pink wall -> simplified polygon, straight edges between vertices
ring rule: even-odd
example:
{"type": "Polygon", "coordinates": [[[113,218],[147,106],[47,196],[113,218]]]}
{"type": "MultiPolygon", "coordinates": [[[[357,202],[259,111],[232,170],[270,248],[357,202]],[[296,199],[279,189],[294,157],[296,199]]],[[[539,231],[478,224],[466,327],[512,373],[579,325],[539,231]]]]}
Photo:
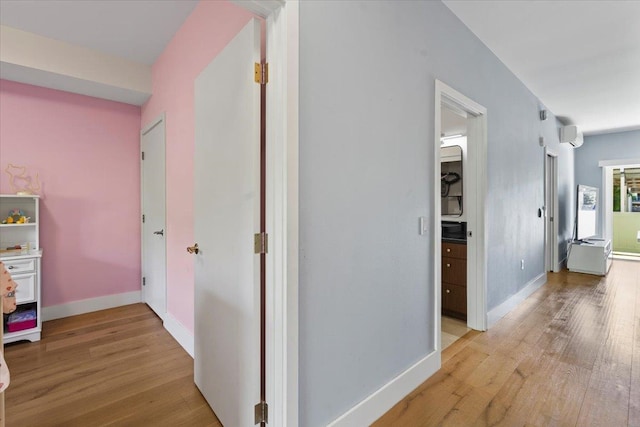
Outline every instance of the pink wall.
{"type": "Polygon", "coordinates": [[[193,332],[194,318],[194,261],[192,255],[187,254],[186,247],[194,243],[193,205],[194,133],[194,82],[196,77],[253,16],[249,12],[226,1],[201,1],[177,33],[152,68],[153,87],[151,99],[142,107],[142,128],[148,124],[163,112],[166,112],[167,205],[167,311],[189,330],[193,332]]]}
{"type": "Polygon", "coordinates": [[[42,284],[43,306],[57,305],[83,299],[140,290],[140,226],[139,153],[140,108],[124,104],[4,80],[0,81],[0,193],[10,193],[8,178],[4,171],[8,163],[27,166],[30,171],[38,172],[42,185],[40,240],[44,253],[42,263],[42,284]]]}

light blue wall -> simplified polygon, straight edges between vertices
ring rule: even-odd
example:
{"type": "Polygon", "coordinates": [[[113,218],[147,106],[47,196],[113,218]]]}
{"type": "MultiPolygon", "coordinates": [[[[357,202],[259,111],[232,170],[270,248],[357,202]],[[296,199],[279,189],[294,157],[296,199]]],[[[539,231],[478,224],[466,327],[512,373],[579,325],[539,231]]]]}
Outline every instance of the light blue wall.
{"type": "Polygon", "coordinates": [[[561,264],[567,257],[568,242],[573,238],[573,224],[575,216],[575,199],[576,195],[575,174],[575,157],[576,149],[565,143],[560,145],[558,136],[559,128],[564,125],[556,120],[554,124],[548,123],[545,127],[545,132],[549,137],[547,146],[550,150],[558,155],[558,212],[559,216],[558,221],[559,225],[558,230],[558,260],[561,264]]]}
{"type": "MultiPolygon", "coordinates": [[[[300,425],[307,427],[326,425],[434,350],[433,251],[438,243],[431,237],[418,235],[418,216],[433,217],[434,79],[439,79],[488,108],[488,295],[489,309],[497,306],[544,272],[544,220],[537,217],[537,209],[544,204],[544,149],[537,143],[540,135],[560,153],[561,195],[573,188],[573,151],[558,145],[558,125],[552,114],[546,122],[539,121],[540,102],[442,3],[433,1],[301,1],[300,6],[300,192],[299,325],[300,425]],[[520,259],[525,259],[526,270],[520,270],[520,259]]],[[[561,233],[571,224],[561,224],[561,233]]]]}
{"type": "MultiPolygon", "coordinates": [[[[575,159],[576,171],[576,185],[581,184],[596,187],[600,189],[600,194],[602,194],[602,170],[598,165],[601,160],[613,160],[636,159],[640,158],[640,130],[631,131],[603,134],[584,137],[584,143],[580,148],[576,149],[575,159]]],[[[600,234],[604,234],[602,229],[603,219],[603,212],[600,208],[599,216],[600,234]]],[[[601,202],[600,207],[604,206],[601,202]]]]}

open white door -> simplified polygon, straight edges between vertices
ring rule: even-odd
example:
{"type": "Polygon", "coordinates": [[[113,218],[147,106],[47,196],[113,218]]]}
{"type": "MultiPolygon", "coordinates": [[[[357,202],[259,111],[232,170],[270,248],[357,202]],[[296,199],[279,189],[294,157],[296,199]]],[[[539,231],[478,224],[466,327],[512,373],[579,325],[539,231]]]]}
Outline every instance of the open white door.
{"type": "Polygon", "coordinates": [[[260,24],[254,18],[200,74],[195,83],[195,238],[199,251],[195,255],[195,294],[194,381],[224,426],[254,426],[254,407],[260,400],[260,306],[259,255],[254,255],[253,236],[260,231],[260,85],[253,81],[254,63],[260,62],[260,24]]]}
{"type": "Polygon", "coordinates": [[[143,301],[164,321],[166,310],[166,260],[165,219],[166,215],[165,176],[165,129],[164,114],[141,131],[141,170],[142,192],[142,265],[143,285],[142,289],[143,301]]]}
{"type": "Polygon", "coordinates": [[[545,271],[559,272],[558,247],[558,195],[557,191],[558,185],[558,171],[557,167],[558,159],[557,154],[545,147],[545,186],[544,190],[545,196],[545,271]]]}

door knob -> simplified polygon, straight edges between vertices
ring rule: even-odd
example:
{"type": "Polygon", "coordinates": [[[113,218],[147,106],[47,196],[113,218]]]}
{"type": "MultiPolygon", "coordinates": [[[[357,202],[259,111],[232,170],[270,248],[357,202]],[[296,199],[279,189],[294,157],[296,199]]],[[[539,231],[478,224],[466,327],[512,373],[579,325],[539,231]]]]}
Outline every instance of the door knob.
{"type": "Polygon", "coordinates": [[[187,252],[190,254],[198,254],[199,252],[199,248],[197,243],[195,243],[194,246],[188,246],[187,248],[187,252]]]}
{"type": "Polygon", "coordinates": [[[153,232],[154,235],[159,235],[163,236],[164,234],[164,230],[162,229],[163,230],[153,232]]]}
{"type": "Polygon", "coordinates": [[[449,294],[450,292],[450,290],[448,289],[446,289],[446,293],[449,294]]]}

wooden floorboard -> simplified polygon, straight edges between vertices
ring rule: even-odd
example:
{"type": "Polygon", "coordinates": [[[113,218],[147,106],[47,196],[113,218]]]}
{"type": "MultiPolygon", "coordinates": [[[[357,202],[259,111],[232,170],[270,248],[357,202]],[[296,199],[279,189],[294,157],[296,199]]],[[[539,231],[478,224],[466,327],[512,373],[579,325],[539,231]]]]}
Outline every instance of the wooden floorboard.
{"type": "Polygon", "coordinates": [[[640,426],[640,262],[615,260],[609,275],[605,277],[566,272],[549,274],[547,283],[485,333],[472,331],[443,351],[441,369],[374,423],[374,427],[401,426],[640,426]]]}
{"type": "MultiPolygon", "coordinates": [[[[471,331],[442,352],[442,368],[376,422],[375,426],[640,426],[640,262],[616,261],[606,278],[567,272],[550,274],[546,284],[486,332],[471,331]]],[[[47,322],[43,325],[43,339],[37,343],[16,343],[5,346],[5,356],[13,377],[6,395],[7,426],[221,426],[193,382],[193,360],[163,328],[160,320],[143,303],[47,322]]]]}
{"type": "Polygon", "coordinates": [[[11,372],[11,383],[6,392],[7,426],[188,426],[217,426],[221,425],[193,382],[193,360],[165,330],[159,318],[143,303],[45,322],[41,341],[36,343],[16,343],[5,346],[5,358],[11,372]]]}

